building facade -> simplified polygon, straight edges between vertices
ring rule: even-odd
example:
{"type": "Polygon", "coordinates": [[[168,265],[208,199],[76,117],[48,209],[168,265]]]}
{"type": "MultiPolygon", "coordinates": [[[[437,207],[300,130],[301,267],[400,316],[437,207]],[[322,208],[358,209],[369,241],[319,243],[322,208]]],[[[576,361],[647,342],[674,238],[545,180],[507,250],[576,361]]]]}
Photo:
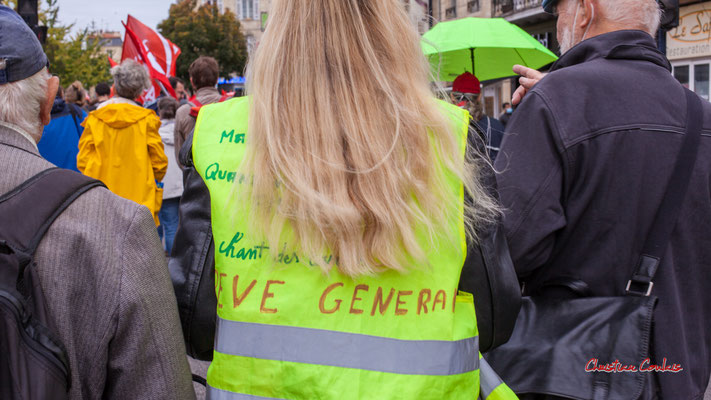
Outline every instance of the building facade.
{"type": "Polygon", "coordinates": [[[466,17],[482,17],[487,18],[492,16],[492,0],[430,0],[432,11],[432,17],[433,23],[466,17]]]}
{"type": "Polygon", "coordinates": [[[266,27],[269,9],[271,5],[271,0],[199,0],[198,5],[207,4],[216,4],[221,13],[228,10],[235,14],[236,18],[240,21],[241,29],[246,41],[248,52],[251,55],[259,42],[266,27]]]}
{"type": "Polygon", "coordinates": [[[433,19],[430,17],[429,4],[429,0],[403,0],[404,5],[413,23],[421,35],[430,29],[430,21],[433,19]]]}
{"type": "Polygon", "coordinates": [[[711,91],[709,78],[711,62],[711,1],[688,1],[680,0],[679,26],[667,32],[666,49],[667,57],[672,64],[674,77],[682,84],[695,92],[701,97],[708,100],[711,91]]]}
{"type": "Polygon", "coordinates": [[[99,40],[101,52],[105,54],[115,62],[120,63],[122,54],[123,44],[120,32],[101,31],[96,34],[88,37],[88,41],[92,42],[95,40],[99,40]]]}
{"type": "Polygon", "coordinates": [[[251,55],[258,44],[265,29],[271,4],[271,0],[224,0],[226,5],[234,12],[240,22],[243,34],[247,43],[248,53],[251,55]]]}

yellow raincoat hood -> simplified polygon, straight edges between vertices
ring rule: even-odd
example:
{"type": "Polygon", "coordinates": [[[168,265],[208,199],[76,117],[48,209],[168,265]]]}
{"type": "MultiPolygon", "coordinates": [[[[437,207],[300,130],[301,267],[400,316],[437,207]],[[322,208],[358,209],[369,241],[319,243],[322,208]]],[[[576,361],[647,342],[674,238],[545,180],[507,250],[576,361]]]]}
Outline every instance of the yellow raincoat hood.
{"type": "Polygon", "coordinates": [[[145,118],[157,117],[154,111],[142,107],[129,104],[111,104],[98,109],[91,113],[94,117],[98,119],[108,126],[115,129],[124,129],[136,123],[145,118]]]}
{"type": "Polygon", "coordinates": [[[157,226],[159,224],[157,216],[162,202],[162,189],[158,183],[162,180],[167,169],[167,160],[159,133],[160,121],[153,111],[133,104],[123,103],[114,103],[102,107],[90,113],[82,125],[86,127],[79,143],[79,152],[76,165],[83,174],[103,181],[111,191],[120,196],[132,200],[149,208],[153,214],[157,226]]]}

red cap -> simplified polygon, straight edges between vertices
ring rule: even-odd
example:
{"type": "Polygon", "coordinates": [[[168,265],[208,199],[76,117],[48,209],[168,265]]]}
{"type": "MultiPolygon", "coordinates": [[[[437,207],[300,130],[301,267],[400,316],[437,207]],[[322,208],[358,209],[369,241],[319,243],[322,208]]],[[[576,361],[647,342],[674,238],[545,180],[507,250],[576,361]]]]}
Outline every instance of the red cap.
{"type": "Polygon", "coordinates": [[[481,91],[480,81],[471,73],[465,72],[454,80],[452,88],[452,91],[456,92],[465,93],[479,94],[481,91]]]}

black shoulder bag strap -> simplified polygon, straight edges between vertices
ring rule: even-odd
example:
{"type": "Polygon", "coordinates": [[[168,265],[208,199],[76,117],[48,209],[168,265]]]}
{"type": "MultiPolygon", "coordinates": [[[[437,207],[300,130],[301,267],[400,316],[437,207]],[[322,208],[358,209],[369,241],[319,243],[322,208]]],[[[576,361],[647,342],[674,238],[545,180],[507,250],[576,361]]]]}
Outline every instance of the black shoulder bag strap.
{"type": "MultiPolygon", "coordinates": [[[[2,240],[2,244],[10,246],[16,253],[20,259],[23,270],[31,260],[46,232],[59,215],[75,200],[85,192],[95,187],[104,186],[102,182],[72,171],[58,168],[53,168],[41,172],[26,181],[11,191],[0,197],[0,236],[2,240]]],[[[23,272],[18,277],[18,285],[23,280],[23,272]]]]}
{"type": "Polygon", "coordinates": [[[703,121],[703,111],[701,102],[696,94],[685,88],[687,103],[687,113],[686,130],[681,149],[677,158],[666,192],[648,235],[635,271],[626,287],[626,295],[649,296],[652,290],[654,277],[656,273],[678,219],[690,182],[693,170],[697,157],[703,121]]]}

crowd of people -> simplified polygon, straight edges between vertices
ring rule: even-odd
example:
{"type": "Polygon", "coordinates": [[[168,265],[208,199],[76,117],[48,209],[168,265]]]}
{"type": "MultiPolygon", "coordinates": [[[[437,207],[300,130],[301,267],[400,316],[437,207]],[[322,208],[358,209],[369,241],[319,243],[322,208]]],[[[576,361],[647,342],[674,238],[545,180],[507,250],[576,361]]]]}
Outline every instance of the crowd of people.
{"type": "Polygon", "coordinates": [[[226,99],[215,89],[220,68],[212,57],[200,57],[191,65],[190,74],[196,77],[192,85],[196,90],[195,96],[190,102],[183,83],[179,78],[171,77],[170,82],[177,98],[163,93],[157,100],[140,104],[136,102],[152,84],[144,67],[133,60],[127,60],[111,70],[113,82],[96,84],[90,95],[77,80],[65,89],[60,85],[52,107],[50,123],[45,127],[38,148],[41,156],[58,167],[74,170],[103,181],[113,193],[146,206],[153,214],[166,254],[170,254],[178,222],[178,207],[183,189],[183,178],[177,155],[185,137],[192,131],[199,106],[226,99]]]}
{"type": "Polygon", "coordinates": [[[711,107],[674,80],[668,60],[654,43],[660,15],[656,0],[544,0],[543,9],[555,15],[562,56],[544,74],[517,65],[521,85],[497,116],[483,114],[480,82],[468,71],[455,79],[448,93],[431,83],[431,66],[422,55],[419,36],[397,0],[274,0],[268,27],[247,68],[247,96],[230,98],[216,89],[220,66],[214,58],[202,55],[189,66],[190,83],[170,79],[175,97],[165,93],[146,105],[136,102],[152,83],[145,67],[130,59],[111,69],[112,80],[86,90],[80,81],[61,87],[35,34],[13,10],[0,5],[0,209],[0,234],[0,268],[10,264],[21,272],[0,274],[0,303],[0,398],[195,399],[187,356],[211,362],[205,382],[209,399],[645,399],[703,399],[711,374],[711,229],[711,107]],[[69,187],[80,181],[87,189],[63,195],[55,213],[52,194],[12,204],[39,186],[69,187]],[[33,353],[10,346],[20,335],[33,353]],[[41,227],[28,245],[23,235],[34,226],[41,227]],[[48,375],[66,380],[66,385],[50,385],[48,375]],[[37,366],[38,353],[55,361],[37,366]],[[499,300],[506,285],[516,290],[499,300]],[[52,175],[55,167],[76,172],[52,175]],[[491,333],[506,318],[508,328],[491,333]],[[43,293],[33,299],[27,288],[43,293]]]}

